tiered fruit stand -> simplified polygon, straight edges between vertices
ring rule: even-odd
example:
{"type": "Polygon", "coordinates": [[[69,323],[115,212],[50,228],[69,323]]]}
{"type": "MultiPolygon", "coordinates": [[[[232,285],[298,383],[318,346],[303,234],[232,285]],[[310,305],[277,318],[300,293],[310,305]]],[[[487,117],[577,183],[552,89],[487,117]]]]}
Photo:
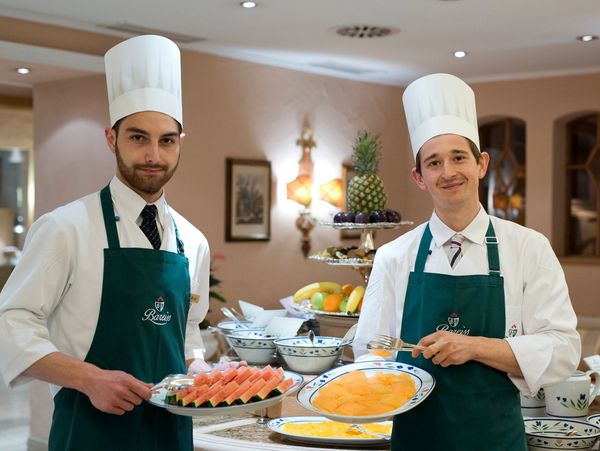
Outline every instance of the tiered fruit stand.
{"type": "MultiPolygon", "coordinates": [[[[413,221],[401,221],[399,222],[387,222],[360,224],[358,223],[345,223],[323,222],[318,224],[322,226],[329,226],[341,230],[361,230],[361,235],[359,248],[367,252],[375,249],[373,233],[377,230],[390,229],[398,229],[402,227],[412,225],[413,221]]],[[[366,286],[373,264],[373,260],[357,258],[335,258],[325,257],[318,255],[313,255],[308,258],[330,265],[351,267],[360,273],[366,286]]]]}
{"type": "MultiPolygon", "coordinates": [[[[346,223],[320,222],[319,225],[332,227],[341,230],[361,230],[361,235],[359,248],[367,252],[375,249],[374,240],[374,233],[376,230],[391,229],[397,229],[412,225],[413,221],[401,221],[399,222],[387,222],[360,224],[358,223],[346,223]]],[[[316,315],[321,327],[321,335],[339,336],[340,337],[354,324],[358,321],[359,313],[354,314],[339,312],[326,312],[309,309],[316,315]]],[[[359,272],[363,279],[366,287],[373,265],[373,260],[357,258],[332,258],[319,255],[311,255],[309,259],[322,262],[329,265],[349,267],[359,272]]]]}

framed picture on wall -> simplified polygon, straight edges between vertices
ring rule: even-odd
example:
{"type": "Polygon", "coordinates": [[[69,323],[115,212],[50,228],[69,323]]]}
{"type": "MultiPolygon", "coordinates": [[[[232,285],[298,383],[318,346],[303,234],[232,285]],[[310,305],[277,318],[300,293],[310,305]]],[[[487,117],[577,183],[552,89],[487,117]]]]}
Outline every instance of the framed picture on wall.
{"type": "Polygon", "coordinates": [[[234,159],[226,158],[226,241],[268,241],[270,237],[271,180],[271,165],[269,161],[262,160],[234,159]]]}

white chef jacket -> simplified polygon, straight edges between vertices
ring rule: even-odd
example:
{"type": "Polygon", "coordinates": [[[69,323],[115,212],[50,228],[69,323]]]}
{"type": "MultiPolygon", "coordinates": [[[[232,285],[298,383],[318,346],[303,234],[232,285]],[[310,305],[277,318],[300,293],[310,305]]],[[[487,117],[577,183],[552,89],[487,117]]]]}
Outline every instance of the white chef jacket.
{"type": "MultiPolygon", "coordinates": [[[[569,377],[579,363],[581,348],[580,336],[576,330],[577,319],[571,304],[563,271],[548,241],[542,234],[512,222],[488,216],[481,205],[478,215],[461,233],[466,238],[462,245],[462,258],[451,269],[447,251],[449,240],[456,232],[445,225],[434,212],[429,222],[432,238],[429,255],[424,268],[425,272],[455,275],[488,274],[487,250],[484,238],[491,218],[498,242],[501,274],[504,280],[506,327],[506,339],[515,355],[524,377],[509,374],[510,379],[521,392],[532,395],[541,387],[569,377]]],[[[358,356],[366,353],[366,343],[377,333],[400,337],[405,298],[409,275],[414,269],[420,242],[427,222],[393,241],[380,247],[377,252],[362,308],[354,344],[354,353],[358,356]]]]}
{"type": "MultiPolygon", "coordinates": [[[[20,373],[49,353],[59,351],[80,360],[85,359],[91,345],[98,319],[101,301],[104,263],[103,250],[108,247],[99,191],[70,203],[40,217],[32,226],[27,236],[21,258],[0,294],[0,374],[7,385],[14,386],[31,380],[20,373]]],[[[167,205],[163,195],[156,203],[162,237],[161,250],[177,252],[173,219],[176,224],[189,264],[192,297],[186,329],[185,358],[190,359],[196,356],[195,350],[203,347],[198,325],[208,310],[210,255],[208,242],[201,232],[167,205]]],[[[114,176],[110,184],[115,213],[119,218],[116,224],[121,247],[153,248],[137,224],[146,201],[114,176]]]]}

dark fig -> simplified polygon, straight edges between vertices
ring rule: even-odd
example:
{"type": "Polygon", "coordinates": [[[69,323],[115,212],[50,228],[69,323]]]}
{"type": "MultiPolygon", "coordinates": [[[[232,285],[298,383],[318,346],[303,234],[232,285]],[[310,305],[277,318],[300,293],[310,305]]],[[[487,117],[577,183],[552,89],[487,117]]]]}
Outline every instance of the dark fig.
{"type": "Polygon", "coordinates": [[[366,224],[369,223],[370,217],[371,216],[367,213],[361,212],[357,213],[356,213],[354,221],[356,223],[362,224],[366,224]]]}
{"type": "Polygon", "coordinates": [[[342,222],[349,223],[353,223],[355,219],[355,216],[353,212],[349,211],[344,213],[343,220],[342,222]]]}
{"type": "Polygon", "coordinates": [[[386,209],[387,222],[391,222],[396,223],[401,222],[401,216],[399,212],[394,210],[388,209],[387,211],[386,209]]]}
{"type": "Polygon", "coordinates": [[[380,210],[374,210],[370,215],[370,222],[374,223],[385,222],[387,221],[387,216],[385,212],[380,210]]]}
{"type": "Polygon", "coordinates": [[[345,222],[343,218],[344,218],[345,213],[341,212],[339,212],[334,215],[333,220],[334,223],[340,223],[345,222]]]}

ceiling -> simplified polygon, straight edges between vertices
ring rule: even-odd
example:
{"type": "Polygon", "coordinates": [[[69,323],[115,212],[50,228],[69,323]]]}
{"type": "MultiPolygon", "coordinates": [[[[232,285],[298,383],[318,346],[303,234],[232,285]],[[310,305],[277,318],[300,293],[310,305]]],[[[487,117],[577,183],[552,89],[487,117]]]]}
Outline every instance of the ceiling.
{"type": "MultiPolygon", "coordinates": [[[[575,39],[584,34],[600,35],[600,0],[266,0],[259,0],[256,9],[243,9],[238,0],[127,0],[82,1],[78,0],[0,0],[0,15],[125,37],[131,34],[110,30],[104,27],[125,24],[188,35],[199,41],[179,45],[186,49],[217,54],[233,58],[369,82],[404,86],[419,76],[434,72],[450,72],[472,82],[555,75],[600,72],[600,39],[585,43],[575,39]],[[354,38],[339,36],[334,29],[346,25],[389,27],[393,32],[386,37],[354,38]],[[467,57],[459,59],[452,54],[457,50],[467,51],[467,57]]],[[[43,65],[26,79],[9,75],[5,69],[18,61],[0,60],[0,81],[25,87],[37,81],[77,75],[82,68],[43,65]]],[[[90,71],[98,71],[97,60],[90,71]]]]}

